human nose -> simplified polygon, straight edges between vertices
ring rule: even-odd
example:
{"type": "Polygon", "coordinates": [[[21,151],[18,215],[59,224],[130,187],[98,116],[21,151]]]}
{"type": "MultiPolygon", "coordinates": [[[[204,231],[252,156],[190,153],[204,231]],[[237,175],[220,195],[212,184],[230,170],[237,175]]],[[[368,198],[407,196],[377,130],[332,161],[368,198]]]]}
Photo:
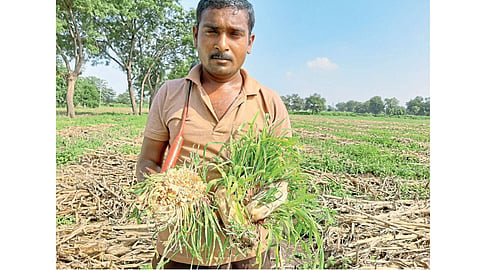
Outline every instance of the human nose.
{"type": "Polygon", "coordinates": [[[223,34],[218,35],[218,37],[215,48],[221,52],[228,51],[229,49],[228,43],[228,39],[226,33],[221,33],[223,34]]]}

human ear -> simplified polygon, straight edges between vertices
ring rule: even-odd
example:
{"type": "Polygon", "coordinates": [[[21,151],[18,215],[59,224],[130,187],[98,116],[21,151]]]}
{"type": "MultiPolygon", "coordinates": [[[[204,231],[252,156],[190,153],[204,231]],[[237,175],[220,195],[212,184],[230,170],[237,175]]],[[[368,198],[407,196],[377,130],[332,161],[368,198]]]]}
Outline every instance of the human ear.
{"type": "Polygon", "coordinates": [[[255,38],[255,34],[252,33],[249,38],[249,43],[247,49],[247,53],[250,54],[251,54],[253,43],[255,38]]]}
{"type": "Polygon", "coordinates": [[[194,43],[194,47],[198,47],[197,41],[198,39],[198,31],[197,26],[194,25],[192,30],[193,30],[194,43]]]}

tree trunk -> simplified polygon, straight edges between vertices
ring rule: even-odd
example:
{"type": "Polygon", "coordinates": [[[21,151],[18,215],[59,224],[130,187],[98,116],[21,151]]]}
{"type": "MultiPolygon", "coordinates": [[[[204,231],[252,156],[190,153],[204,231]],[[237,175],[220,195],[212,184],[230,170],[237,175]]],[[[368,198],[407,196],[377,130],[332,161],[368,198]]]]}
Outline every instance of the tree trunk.
{"type": "MultiPolygon", "coordinates": [[[[140,116],[142,114],[142,110],[144,102],[144,95],[145,83],[147,79],[148,77],[149,79],[150,73],[149,75],[150,70],[151,69],[149,69],[144,77],[142,81],[140,95],[140,99],[139,112],[140,116]]],[[[150,103],[151,105],[151,102],[150,103]]]]}
{"type": "Polygon", "coordinates": [[[150,109],[151,109],[153,101],[157,91],[156,89],[151,89],[150,92],[149,108],[150,109]]]}
{"type": "Polygon", "coordinates": [[[138,110],[136,105],[134,88],[133,86],[133,82],[131,70],[129,67],[127,70],[127,82],[130,96],[131,104],[132,111],[134,115],[138,115],[138,110]]]}
{"type": "Polygon", "coordinates": [[[142,110],[144,102],[144,89],[145,77],[142,82],[141,88],[140,91],[140,98],[139,111],[139,115],[142,115],[142,110]]]}
{"type": "Polygon", "coordinates": [[[138,111],[139,115],[142,115],[142,109],[144,101],[143,100],[143,89],[141,92],[140,98],[139,109],[138,111]]]}
{"type": "Polygon", "coordinates": [[[155,84],[152,88],[151,82],[149,77],[150,92],[149,109],[152,107],[152,104],[155,96],[158,91],[160,83],[160,76],[156,76],[156,79],[155,84]]]}
{"type": "Polygon", "coordinates": [[[67,116],[70,118],[75,118],[75,114],[74,101],[73,101],[75,86],[78,76],[70,72],[67,76],[67,92],[66,96],[67,110],[67,116]]]}

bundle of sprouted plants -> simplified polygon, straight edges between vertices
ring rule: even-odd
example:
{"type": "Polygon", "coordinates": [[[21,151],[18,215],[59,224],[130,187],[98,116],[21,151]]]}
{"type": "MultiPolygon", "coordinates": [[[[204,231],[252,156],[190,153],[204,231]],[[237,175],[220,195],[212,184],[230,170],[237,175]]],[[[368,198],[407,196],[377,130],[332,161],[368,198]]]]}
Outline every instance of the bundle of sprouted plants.
{"type": "MultiPolygon", "coordinates": [[[[286,241],[289,245],[301,248],[309,262],[313,262],[308,266],[318,268],[323,268],[323,252],[320,222],[323,216],[322,209],[315,196],[314,186],[300,168],[302,157],[298,144],[297,138],[285,136],[286,132],[279,135],[278,127],[281,123],[275,123],[270,126],[265,126],[260,130],[254,125],[255,119],[248,126],[245,132],[241,133],[222,146],[228,158],[222,159],[219,155],[215,166],[223,177],[215,180],[217,206],[227,234],[230,238],[229,247],[236,247],[240,250],[255,250],[260,251],[261,241],[258,234],[260,225],[269,231],[266,239],[261,239],[267,242],[266,248],[273,247],[276,253],[276,263],[279,268],[281,258],[279,241],[286,241]],[[223,209],[221,202],[223,200],[231,203],[227,209],[223,209]]],[[[261,268],[261,253],[257,251],[257,262],[261,268]]],[[[266,114],[266,123],[270,115],[266,114]]]]}
{"type": "Polygon", "coordinates": [[[144,215],[156,223],[158,232],[169,231],[169,237],[164,243],[164,252],[157,267],[160,268],[171,259],[166,254],[175,254],[181,251],[187,251],[196,259],[202,263],[212,262],[216,245],[220,247],[220,253],[222,257],[225,250],[221,248],[223,244],[222,234],[210,193],[211,184],[207,184],[205,180],[200,177],[198,167],[184,165],[168,169],[163,173],[157,173],[153,171],[145,175],[145,181],[138,183],[132,188],[137,197],[132,215],[139,223],[144,215]]]}
{"type": "Polygon", "coordinates": [[[232,256],[231,250],[235,250],[240,254],[250,254],[256,251],[259,269],[262,265],[262,252],[272,247],[276,250],[277,266],[280,264],[279,243],[284,240],[291,245],[300,246],[316,267],[321,267],[323,263],[322,241],[317,214],[320,208],[312,193],[310,184],[300,168],[301,157],[295,138],[274,134],[275,126],[265,126],[260,131],[255,125],[255,118],[245,130],[243,126],[239,128],[239,133],[222,146],[221,155],[216,156],[211,163],[200,162],[198,156],[193,157],[191,166],[178,166],[163,173],[146,175],[145,181],[135,185],[134,191],[137,195],[137,208],[135,212],[138,218],[139,212],[145,213],[155,221],[159,227],[159,232],[169,229],[169,237],[163,244],[165,248],[159,266],[170,260],[164,254],[173,254],[185,250],[192,254],[192,264],[194,259],[203,264],[210,264],[215,259],[222,261],[225,256],[232,256]],[[222,177],[207,182],[206,172],[213,168],[218,171],[222,177]],[[260,231],[268,231],[268,235],[262,235],[260,231]]]}

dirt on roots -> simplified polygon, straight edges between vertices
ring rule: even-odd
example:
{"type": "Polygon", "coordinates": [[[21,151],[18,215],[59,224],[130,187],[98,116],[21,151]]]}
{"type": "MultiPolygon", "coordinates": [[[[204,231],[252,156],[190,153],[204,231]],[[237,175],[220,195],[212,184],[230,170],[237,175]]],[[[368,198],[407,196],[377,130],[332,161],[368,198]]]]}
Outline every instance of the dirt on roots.
{"type": "MultiPolygon", "coordinates": [[[[133,219],[128,219],[134,197],[128,190],[136,183],[134,176],[136,157],[117,152],[118,147],[125,144],[141,144],[140,140],[131,141],[111,140],[101,148],[81,155],[80,161],[58,166],[56,183],[56,211],[57,217],[56,240],[56,265],[58,269],[112,269],[139,268],[149,263],[154,254],[155,226],[148,223],[139,224],[133,219]]],[[[329,186],[336,182],[340,182],[356,196],[345,198],[326,194],[321,197],[324,206],[336,212],[335,221],[324,232],[324,242],[325,262],[329,268],[351,268],[355,269],[368,268],[430,268],[430,199],[401,200],[399,179],[389,178],[377,178],[369,175],[361,176],[341,176],[312,170],[308,172],[321,191],[328,191],[329,186]]],[[[282,246],[283,267],[289,269],[297,268],[303,261],[290,247],[282,246]]]]}

